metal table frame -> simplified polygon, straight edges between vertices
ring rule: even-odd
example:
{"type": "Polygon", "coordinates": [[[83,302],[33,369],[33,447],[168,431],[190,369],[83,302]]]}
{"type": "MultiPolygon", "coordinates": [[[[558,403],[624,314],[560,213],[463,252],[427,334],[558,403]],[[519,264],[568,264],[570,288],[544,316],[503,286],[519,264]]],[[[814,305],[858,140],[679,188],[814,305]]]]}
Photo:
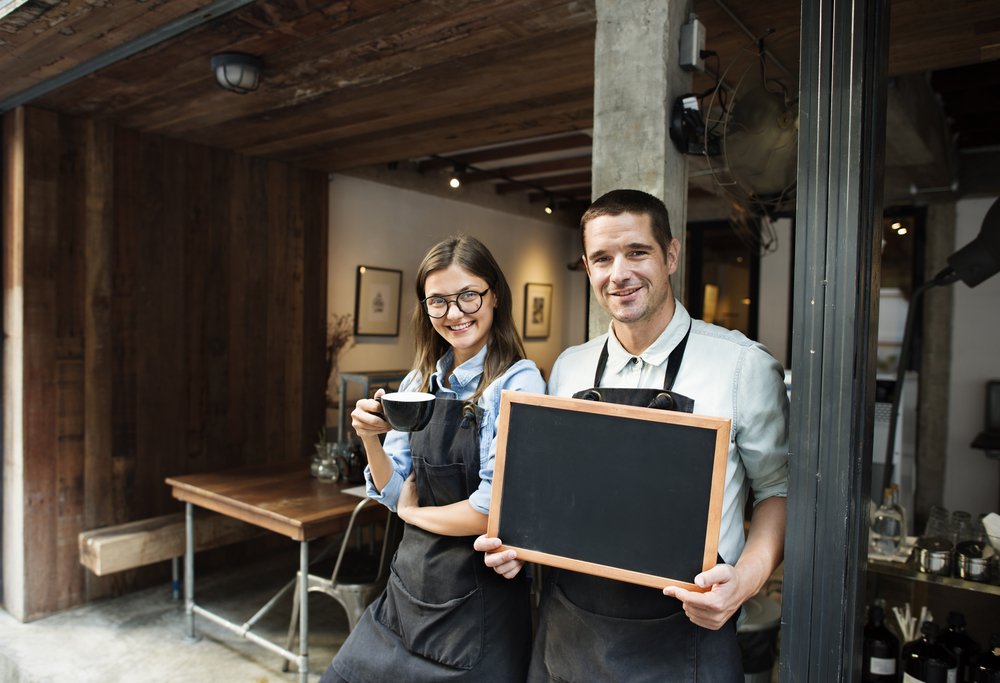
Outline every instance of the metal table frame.
{"type": "MultiPolygon", "coordinates": [[[[195,614],[283,657],[298,667],[300,683],[308,682],[308,636],[309,630],[308,581],[298,581],[299,613],[299,650],[297,654],[253,632],[254,625],[274,607],[296,584],[294,577],[247,621],[239,625],[195,603],[194,584],[194,505],[199,506],[284,535],[299,543],[299,569],[301,577],[309,575],[309,541],[344,530],[359,500],[357,496],[341,493],[339,485],[321,482],[310,476],[307,462],[296,462],[201,475],[191,475],[169,478],[165,482],[172,487],[172,495],[185,503],[184,595],[187,637],[195,639],[195,614]]],[[[379,506],[373,506],[365,517],[374,519],[387,513],[379,506]]]]}

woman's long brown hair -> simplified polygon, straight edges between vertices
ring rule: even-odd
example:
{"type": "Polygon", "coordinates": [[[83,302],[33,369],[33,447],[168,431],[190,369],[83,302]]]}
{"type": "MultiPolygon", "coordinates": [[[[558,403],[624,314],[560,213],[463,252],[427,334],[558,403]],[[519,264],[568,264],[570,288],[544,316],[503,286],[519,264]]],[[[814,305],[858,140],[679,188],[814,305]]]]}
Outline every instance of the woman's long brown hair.
{"type": "Polygon", "coordinates": [[[476,403],[486,388],[512,365],[526,356],[513,319],[511,291],[504,275],[491,253],[480,241],[472,237],[461,235],[448,238],[431,248],[419,267],[415,283],[417,298],[412,321],[416,349],[414,365],[421,377],[421,391],[428,391],[430,378],[436,369],[437,360],[451,347],[434,329],[421,303],[425,296],[425,281],[432,272],[456,265],[485,280],[496,300],[492,325],[487,341],[488,348],[484,364],[484,371],[478,387],[471,400],[476,403]]]}

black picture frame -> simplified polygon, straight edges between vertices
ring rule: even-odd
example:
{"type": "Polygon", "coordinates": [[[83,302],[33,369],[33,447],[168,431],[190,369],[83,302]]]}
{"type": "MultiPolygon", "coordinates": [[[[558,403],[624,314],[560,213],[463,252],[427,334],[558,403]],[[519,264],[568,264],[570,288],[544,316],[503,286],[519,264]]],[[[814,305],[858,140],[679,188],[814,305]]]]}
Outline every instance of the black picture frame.
{"type": "Polygon", "coordinates": [[[402,271],[364,265],[359,265],[357,269],[354,317],[354,335],[359,336],[380,336],[389,337],[398,336],[399,329],[402,271]]]}

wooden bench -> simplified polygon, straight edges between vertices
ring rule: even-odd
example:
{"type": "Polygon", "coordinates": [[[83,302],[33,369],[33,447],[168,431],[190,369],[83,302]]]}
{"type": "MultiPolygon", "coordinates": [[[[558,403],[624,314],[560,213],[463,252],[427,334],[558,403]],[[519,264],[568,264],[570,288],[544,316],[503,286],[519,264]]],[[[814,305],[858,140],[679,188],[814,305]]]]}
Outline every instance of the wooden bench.
{"type": "MultiPolygon", "coordinates": [[[[176,560],[185,553],[185,522],[183,512],[80,532],[78,539],[80,562],[96,575],[101,576],[170,559],[175,561],[175,584],[177,571],[176,560]]],[[[219,514],[207,513],[197,515],[195,526],[195,551],[201,551],[251,539],[263,535],[262,529],[219,514]]]]}

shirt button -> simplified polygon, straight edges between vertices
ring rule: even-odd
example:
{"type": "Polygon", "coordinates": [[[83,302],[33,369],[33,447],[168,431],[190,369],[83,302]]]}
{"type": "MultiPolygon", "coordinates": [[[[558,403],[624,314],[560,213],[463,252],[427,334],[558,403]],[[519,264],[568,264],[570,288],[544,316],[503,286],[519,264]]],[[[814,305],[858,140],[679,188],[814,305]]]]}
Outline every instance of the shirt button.
{"type": "Polygon", "coordinates": [[[635,365],[639,363],[639,358],[637,357],[632,357],[631,362],[634,366],[635,365]]]}

